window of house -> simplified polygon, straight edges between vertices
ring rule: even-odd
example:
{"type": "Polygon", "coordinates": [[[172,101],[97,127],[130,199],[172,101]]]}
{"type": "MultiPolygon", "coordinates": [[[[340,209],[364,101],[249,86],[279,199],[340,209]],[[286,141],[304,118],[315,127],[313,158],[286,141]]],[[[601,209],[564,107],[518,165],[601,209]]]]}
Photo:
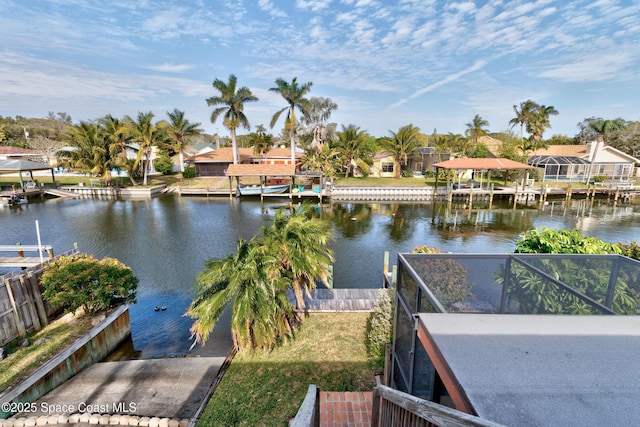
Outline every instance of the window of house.
{"type": "Polygon", "coordinates": [[[394,163],[384,162],[386,163],[382,163],[382,172],[385,173],[393,173],[394,171],[394,163]]]}

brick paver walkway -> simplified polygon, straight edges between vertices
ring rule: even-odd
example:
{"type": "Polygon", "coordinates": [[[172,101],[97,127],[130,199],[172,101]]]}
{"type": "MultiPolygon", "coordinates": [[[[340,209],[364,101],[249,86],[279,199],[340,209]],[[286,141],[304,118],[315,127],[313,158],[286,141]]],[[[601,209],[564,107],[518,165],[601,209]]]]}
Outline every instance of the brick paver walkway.
{"type": "Polygon", "coordinates": [[[371,422],[372,402],[373,392],[320,392],[320,427],[369,427],[371,422]]]}

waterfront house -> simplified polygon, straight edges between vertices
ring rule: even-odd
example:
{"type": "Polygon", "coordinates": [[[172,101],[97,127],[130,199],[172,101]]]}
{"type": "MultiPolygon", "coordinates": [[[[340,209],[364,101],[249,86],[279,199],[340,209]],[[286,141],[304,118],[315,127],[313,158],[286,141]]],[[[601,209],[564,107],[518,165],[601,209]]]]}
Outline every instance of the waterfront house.
{"type": "MultiPolygon", "coordinates": [[[[225,172],[229,165],[233,164],[233,152],[231,147],[222,147],[222,148],[187,158],[187,164],[196,168],[196,177],[215,176],[225,176],[225,172]]],[[[254,155],[254,148],[239,148],[239,164],[246,164],[275,165],[291,165],[291,152],[289,148],[272,148],[264,154],[258,155],[254,155]]],[[[297,169],[304,153],[296,152],[296,169],[297,169]]]]}
{"type": "Polygon", "coordinates": [[[590,182],[596,177],[602,177],[595,180],[606,181],[612,183],[628,183],[635,175],[635,170],[640,164],[640,160],[621,151],[599,141],[581,145],[552,145],[546,148],[536,150],[534,155],[529,158],[528,163],[542,170],[544,175],[544,180],[551,181],[567,181],[590,182]]]}
{"type": "Polygon", "coordinates": [[[452,157],[450,153],[439,152],[435,147],[421,147],[416,149],[408,159],[408,163],[407,167],[415,173],[418,174],[423,174],[426,172],[435,172],[435,168],[433,165],[440,162],[448,160],[452,157]]]}
{"type": "MultiPolygon", "coordinates": [[[[396,172],[395,168],[400,166],[396,162],[394,155],[391,152],[382,151],[375,154],[373,159],[373,163],[371,167],[369,172],[371,177],[390,177],[392,178],[396,176],[396,172]]],[[[357,176],[355,172],[353,174],[357,176]]]]}

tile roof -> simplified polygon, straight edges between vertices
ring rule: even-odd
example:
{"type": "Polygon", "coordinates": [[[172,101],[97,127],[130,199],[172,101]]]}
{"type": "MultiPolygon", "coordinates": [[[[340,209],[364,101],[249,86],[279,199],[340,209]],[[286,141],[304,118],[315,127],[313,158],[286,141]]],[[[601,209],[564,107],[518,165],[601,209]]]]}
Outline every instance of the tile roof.
{"type": "Polygon", "coordinates": [[[589,155],[588,149],[588,145],[551,145],[546,148],[535,149],[535,155],[543,156],[547,155],[552,156],[583,157],[589,155]]]}
{"type": "MultiPolygon", "coordinates": [[[[233,161],[233,154],[232,147],[222,147],[217,150],[212,151],[199,155],[190,158],[189,161],[199,163],[217,162],[226,163],[233,161]]],[[[263,158],[290,158],[291,154],[291,150],[288,148],[271,148],[263,158]]],[[[263,156],[254,156],[254,149],[241,147],[238,150],[240,161],[247,161],[252,158],[261,157],[263,156]]],[[[302,158],[303,153],[295,152],[296,158],[302,158]]]]}
{"type": "Polygon", "coordinates": [[[451,169],[496,169],[501,170],[524,169],[532,169],[532,166],[515,161],[503,158],[457,158],[437,163],[433,165],[438,168],[451,169]]]}

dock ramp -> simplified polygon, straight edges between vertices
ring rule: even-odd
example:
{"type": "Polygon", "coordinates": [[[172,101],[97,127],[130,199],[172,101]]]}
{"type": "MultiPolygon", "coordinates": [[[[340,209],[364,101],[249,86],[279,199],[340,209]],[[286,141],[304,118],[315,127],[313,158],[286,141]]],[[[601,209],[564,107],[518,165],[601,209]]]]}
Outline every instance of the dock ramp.
{"type": "Polygon", "coordinates": [[[70,191],[58,189],[46,189],[44,192],[47,194],[63,198],[76,198],[80,196],[76,193],[70,191]]]}

